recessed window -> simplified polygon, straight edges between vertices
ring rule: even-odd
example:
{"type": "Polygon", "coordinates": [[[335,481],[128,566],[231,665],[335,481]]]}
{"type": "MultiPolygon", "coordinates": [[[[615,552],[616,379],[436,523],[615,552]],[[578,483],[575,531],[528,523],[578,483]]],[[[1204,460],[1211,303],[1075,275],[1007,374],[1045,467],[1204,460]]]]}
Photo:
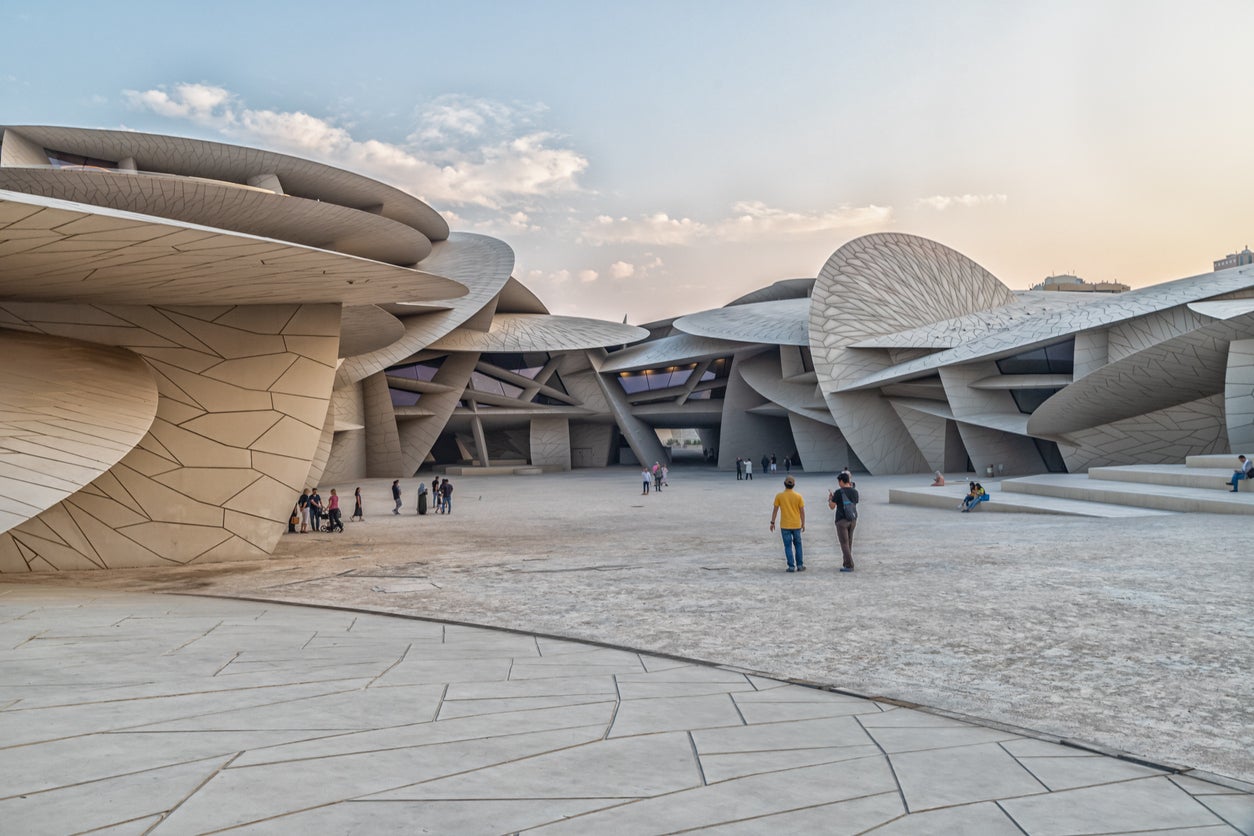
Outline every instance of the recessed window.
{"type": "Polygon", "coordinates": [[[1074,369],[1074,338],[1068,340],[1001,359],[996,361],[999,371],[1004,375],[1041,374],[1072,374],[1074,369]]]}

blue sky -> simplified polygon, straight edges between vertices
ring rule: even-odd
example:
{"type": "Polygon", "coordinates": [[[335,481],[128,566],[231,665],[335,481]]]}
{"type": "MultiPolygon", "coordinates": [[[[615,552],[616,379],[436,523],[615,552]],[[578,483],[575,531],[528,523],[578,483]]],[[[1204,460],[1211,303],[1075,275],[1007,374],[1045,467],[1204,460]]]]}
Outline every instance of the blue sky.
{"type": "Polygon", "coordinates": [[[1040,2],[530,3],[290,3],[257,1],[215,4],[63,2],[52,15],[30,4],[0,4],[0,122],[119,127],[269,147],[386,179],[428,200],[458,228],[501,236],[518,251],[517,274],[557,312],[639,321],[713,306],[777,279],[814,275],[839,244],[866,232],[892,230],[926,235],[963,251],[1017,289],[1063,270],[1137,286],[1206,271],[1212,259],[1254,241],[1253,66],[1247,46],[1254,24],[1252,0],[1040,2]]]}

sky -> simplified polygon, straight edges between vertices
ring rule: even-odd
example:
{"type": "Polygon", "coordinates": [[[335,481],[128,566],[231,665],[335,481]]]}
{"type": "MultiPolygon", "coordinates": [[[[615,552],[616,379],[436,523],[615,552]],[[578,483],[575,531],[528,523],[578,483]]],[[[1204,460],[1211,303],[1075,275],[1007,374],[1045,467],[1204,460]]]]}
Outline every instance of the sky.
{"type": "Polygon", "coordinates": [[[1254,0],[1110,0],[802,2],[671,0],[667,2],[281,2],[59,2],[54,7],[0,0],[0,125],[42,124],[137,130],[262,147],[342,167],[388,182],[426,200],[460,230],[500,236],[517,252],[515,274],[556,313],[641,322],[715,307],[776,280],[815,276],[834,250],[859,235],[886,230],[924,235],[965,253],[1016,290],[1059,272],[1138,287],[1210,271],[1213,260],[1254,242],[1254,0]]]}

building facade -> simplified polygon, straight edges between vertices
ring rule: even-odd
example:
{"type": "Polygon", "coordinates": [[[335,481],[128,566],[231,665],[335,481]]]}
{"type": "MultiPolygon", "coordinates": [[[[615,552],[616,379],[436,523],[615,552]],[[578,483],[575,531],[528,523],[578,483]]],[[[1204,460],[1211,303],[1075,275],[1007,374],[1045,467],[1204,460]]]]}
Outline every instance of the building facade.
{"type": "Polygon", "coordinates": [[[782,279],[721,307],[640,326],[555,315],[513,276],[514,252],[500,239],[452,231],[432,207],[386,184],[328,166],[258,149],[131,132],[17,125],[0,134],[0,341],[10,362],[0,369],[0,573],[256,559],[273,551],[301,488],[373,477],[403,479],[426,467],[567,469],[666,460],[658,430],[695,430],[718,467],[768,454],[814,471],[851,466],[877,473],[996,468],[1005,475],[1084,469],[1097,464],[1178,461],[1188,454],[1254,450],[1254,266],[1243,265],[1121,294],[1014,292],[967,257],[933,241],[897,233],[867,235],[839,247],[814,278],[782,279]]]}

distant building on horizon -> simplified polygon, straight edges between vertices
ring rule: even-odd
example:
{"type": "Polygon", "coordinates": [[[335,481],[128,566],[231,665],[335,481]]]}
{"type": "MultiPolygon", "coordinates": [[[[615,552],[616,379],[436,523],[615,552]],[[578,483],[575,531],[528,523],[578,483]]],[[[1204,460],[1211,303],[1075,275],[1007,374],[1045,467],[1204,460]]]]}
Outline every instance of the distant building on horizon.
{"type": "Polygon", "coordinates": [[[1090,283],[1077,276],[1069,274],[1060,274],[1046,277],[1043,281],[1029,288],[1034,291],[1084,292],[1105,293],[1119,293],[1131,290],[1128,285],[1116,282],[1104,282],[1090,283]]]}
{"type": "Polygon", "coordinates": [[[1213,262],[1213,269],[1216,271],[1247,265],[1254,264],[1254,254],[1247,245],[1243,250],[1237,253],[1231,253],[1220,259],[1213,262]]]}

